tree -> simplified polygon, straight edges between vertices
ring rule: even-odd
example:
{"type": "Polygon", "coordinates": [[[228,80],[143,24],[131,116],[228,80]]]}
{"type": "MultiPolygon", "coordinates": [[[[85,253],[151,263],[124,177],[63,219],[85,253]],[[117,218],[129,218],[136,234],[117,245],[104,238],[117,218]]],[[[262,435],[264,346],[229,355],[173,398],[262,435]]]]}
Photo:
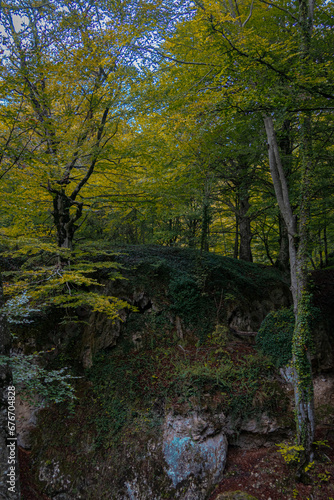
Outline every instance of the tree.
{"type": "Polygon", "coordinates": [[[39,177],[39,183],[52,196],[53,206],[52,213],[59,247],[71,248],[74,234],[78,227],[76,223],[83,214],[83,202],[76,200],[92,175],[103,149],[117,133],[122,113],[119,105],[114,106],[130,73],[121,61],[126,55],[126,37],[120,37],[120,42],[110,50],[110,46],[116,34],[114,29],[98,33],[97,16],[91,9],[69,4],[64,11],[60,3],[37,6],[33,3],[8,5],[3,8],[3,22],[9,52],[2,76],[10,84],[12,96],[21,96],[24,108],[23,119],[36,124],[32,141],[39,146],[34,149],[30,148],[31,158],[29,163],[33,166],[32,174],[39,177]],[[19,29],[14,25],[14,13],[26,21],[19,29]],[[64,94],[64,89],[71,90],[69,95],[64,94]]]}
{"type": "MultiPolygon", "coordinates": [[[[117,145],[129,121],[135,114],[136,96],[132,89],[140,78],[145,78],[138,69],[148,50],[153,33],[157,40],[175,23],[173,17],[180,8],[176,2],[161,1],[153,8],[151,4],[134,0],[121,5],[105,0],[94,6],[85,2],[55,1],[44,4],[39,2],[14,0],[3,5],[2,25],[5,46],[2,79],[12,102],[21,101],[20,122],[34,124],[29,152],[31,157],[24,164],[32,178],[39,178],[31,187],[37,202],[46,199],[40,188],[45,189],[52,200],[52,216],[59,247],[72,248],[73,238],[86,209],[85,197],[90,190],[90,185],[97,169],[106,171],[118,149],[117,145]]],[[[12,121],[17,120],[12,110],[12,121]]]]}

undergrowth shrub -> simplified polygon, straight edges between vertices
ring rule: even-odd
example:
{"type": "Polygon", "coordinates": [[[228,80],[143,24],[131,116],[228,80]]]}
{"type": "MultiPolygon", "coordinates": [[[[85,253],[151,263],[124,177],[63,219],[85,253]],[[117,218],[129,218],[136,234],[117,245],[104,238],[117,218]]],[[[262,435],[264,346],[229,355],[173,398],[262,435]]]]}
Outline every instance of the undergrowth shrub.
{"type": "Polygon", "coordinates": [[[305,448],[301,445],[297,445],[295,444],[291,445],[284,443],[280,443],[275,445],[280,449],[277,450],[281,455],[286,463],[293,466],[297,465],[300,461],[301,459],[301,455],[305,448]]]}
{"type": "MultiPolygon", "coordinates": [[[[271,356],[277,367],[281,367],[288,364],[292,358],[292,341],[295,322],[294,313],[292,308],[287,309],[285,308],[269,313],[263,321],[257,335],[256,339],[257,347],[266,355],[271,356]]],[[[306,319],[310,332],[314,329],[316,323],[319,319],[321,313],[319,308],[312,305],[307,310],[306,315],[306,319]]],[[[310,347],[314,349],[313,339],[310,339],[310,347]]]]}
{"type": "Polygon", "coordinates": [[[167,347],[125,355],[120,348],[107,355],[102,354],[96,357],[93,367],[87,371],[87,375],[92,384],[96,408],[92,422],[96,430],[95,442],[97,447],[101,446],[107,448],[118,442],[129,429],[146,431],[153,426],[160,425],[165,405],[181,405],[184,411],[188,411],[193,403],[192,399],[201,400],[204,394],[212,394],[220,408],[231,416],[233,421],[259,414],[264,411],[274,413],[285,404],[283,396],[273,384],[270,378],[272,366],[268,358],[262,355],[243,355],[235,362],[228,353],[219,350],[211,360],[209,355],[216,347],[209,342],[209,347],[195,349],[188,347],[184,349],[179,346],[167,347]]]}
{"type": "Polygon", "coordinates": [[[190,322],[194,322],[198,313],[198,309],[201,301],[201,294],[199,289],[195,280],[187,276],[182,276],[174,277],[169,286],[169,292],[172,299],[172,308],[176,313],[181,315],[190,322]]]}
{"type": "Polygon", "coordinates": [[[173,312],[180,316],[184,321],[186,325],[194,330],[201,344],[204,343],[213,326],[214,311],[211,303],[207,300],[207,296],[200,287],[200,283],[190,276],[184,275],[174,276],[170,283],[169,288],[169,294],[172,304],[170,308],[173,312]]]}
{"type": "Polygon", "coordinates": [[[22,399],[28,401],[31,405],[35,405],[37,401],[40,408],[41,408],[53,403],[57,403],[66,402],[69,409],[73,410],[74,401],[76,398],[73,384],[73,380],[79,378],[70,374],[67,367],[54,370],[47,370],[40,365],[44,351],[31,355],[24,355],[0,356],[0,364],[4,365],[8,363],[13,373],[13,383],[16,387],[22,399]]]}
{"type": "Polygon", "coordinates": [[[262,323],[257,335],[256,342],[259,349],[261,349],[264,354],[271,356],[276,366],[281,367],[287,364],[292,358],[292,339],[294,327],[294,314],[292,309],[280,309],[282,310],[272,312],[268,314],[262,323]]]}
{"type": "Polygon", "coordinates": [[[260,355],[247,355],[239,358],[237,365],[227,354],[219,362],[214,363],[198,361],[190,364],[180,360],[175,367],[176,375],[175,379],[178,381],[180,393],[185,392],[198,395],[208,392],[214,394],[220,393],[222,397],[222,404],[225,411],[229,413],[233,420],[240,418],[244,419],[264,411],[273,412],[277,410],[277,402],[283,403],[282,396],[276,397],[277,388],[272,385],[266,384],[265,378],[270,374],[272,366],[267,357],[260,355]]]}
{"type": "Polygon", "coordinates": [[[115,355],[102,353],[95,357],[93,367],[87,370],[87,377],[92,382],[94,395],[98,410],[94,414],[92,421],[96,430],[96,437],[95,441],[96,447],[102,447],[107,448],[118,442],[121,437],[121,429],[130,425],[133,431],[144,426],[151,426],[156,424],[157,415],[152,407],[152,403],[166,394],[165,381],[159,374],[165,355],[162,349],[156,356],[151,355],[144,351],[125,355],[120,349],[115,355]]]}

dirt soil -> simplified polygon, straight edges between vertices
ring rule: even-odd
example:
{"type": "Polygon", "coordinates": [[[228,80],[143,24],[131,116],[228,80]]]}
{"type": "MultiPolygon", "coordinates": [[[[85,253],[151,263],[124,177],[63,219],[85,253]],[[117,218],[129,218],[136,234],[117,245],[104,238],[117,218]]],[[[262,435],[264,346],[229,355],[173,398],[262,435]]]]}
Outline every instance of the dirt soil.
{"type": "Polygon", "coordinates": [[[42,493],[40,491],[38,487],[35,483],[34,479],[31,473],[31,465],[30,452],[19,447],[19,451],[18,456],[19,460],[20,476],[21,500],[51,500],[49,497],[42,493]]]}
{"type": "Polygon", "coordinates": [[[259,500],[334,500],[334,431],[327,428],[319,428],[316,433],[316,441],[326,441],[326,446],[319,445],[313,466],[309,472],[309,480],[310,484],[306,485],[296,481],[293,467],[287,465],[276,447],[254,449],[246,451],[236,447],[230,447],[228,454],[224,478],[216,488],[209,500],[215,500],[220,493],[239,490],[247,492],[259,500]]]}

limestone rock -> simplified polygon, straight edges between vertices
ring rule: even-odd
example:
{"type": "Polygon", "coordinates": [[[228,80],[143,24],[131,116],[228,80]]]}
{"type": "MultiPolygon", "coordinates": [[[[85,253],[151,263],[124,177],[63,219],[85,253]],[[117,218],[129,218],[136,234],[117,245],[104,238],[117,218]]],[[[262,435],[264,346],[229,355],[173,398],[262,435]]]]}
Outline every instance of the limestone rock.
{"type": "Polygon", "coordinates": [[[253,433],[264,434],[268,434],[277,431],[280,427],[276,419],[274,418],[269,418],[267,414],[262,414],[260,419],[255,419],[255,418],[247,420],[246,422],[241,425],[241,430],[253,433]]]}
{"type": "Polygon", "coordinates": [[[211,421],[206,419],[203,415],[200,415],[196,414],[184,417],[179,415],[168,414],[166,418],[164,427],[163,448],[164,457],[167,465],[167,473],[175,487],[182,483],[186,485],[188,480],[188,492],[182,498],[187,499],[197,498],[195,499],[205,498],[203,491],[206,493],[211,487],[222,479],[224,468],[225,468],[228,444],[227,439],[224,432],[211,421]],[[200,490],[196,492],[196,485],[200,486],[200,490]]]}
{"type": "Polygon", "coordinates": [[[226,437],[222,429],[221,419],[214,420],[207,414],[195,412],[191,414],[181,415],[176,415],[171,412],[166,415],[163,427],[163,434],[158,440],[149,440],[139,454],[129,456],[131,467],[123,488],[114,499],[119,500],[160,500],[164,498],[172,498],[176,500],[203,500],[207,498],[211,490],[222,478],[225,465],[228,445],[226,437]]]}
{"type": "Polygon", "coordinates": [[[84,368],[88,368],[92,366],[92,359],[95,353],[103,349],[116,345],[119,335],[120,337],[122,320],[126,319],[126,311],[122,310],[120,313],[120,320],[112,320],[108,318],[103,314],[96,312],[91,314],[86,328],[84,330],[81,345],[82,352],[81,357],[84,368]]]}
{"type": "Polygon", "coordinates": [[[229,444],[240,447],[244,449],[252,449],[264,446],[266,447],[282,440],[294,433],[286,423],[270,417],[265,413],[257,418],[251,418],[247,420],[240,419],[233,422],[229,416],[223,424],[223,429],[228,438],[229,444]]]}
{"type": "Polygon", "coordinates": [[[331,374],[327,374],[325,375],[321,375],[314,378],[314,398],[315,408],[325,404],[334,404],[334,376],[331,374]]]}
{"type": "Polygon", "coordinates": [[[332,332],[333,330],[326,320],[326,318],[322,318],[314,327],[313,336],[315,347],[315,353],[312,357],[312,364],[317,372],[327,372],[333,370],[334,366],[334,361],[332,345],[333,343],[332,332]]]}
{"type": "Polygon", "coordinates": [[[18,445],[24,449],[30,449],[31,445],[30,432],[36,427],[37,421],[37,415],[39,410],[41,406],[36,399],[36,405],[32,406],[31,404],[17,396],[16,404],[17,430],[17,439],[18,445]]]}
{"type": "Polygon", "coordinates": [[[150,311],[152,308],[152,303],[151,299],[147,293],[145,291],[141,290],[140,291],[136,290],[135,292],[134,290],[133,296],[132,303],[138,308],[140,312],[150,311]]]}
{"type": "Polygon", "coordinates": [[[41,465],[39,472],[39,481],[46,483],[46,487],[47,491],[52,491],[53,498],[58,498],[54,495],[62,493],[65,499],[67,494],[66,490],[70,487],[71,482],[70,478],[64,475],[61,470],[58,461],[54,459],[50,460],[41,465]]]}
{"type": "MultiPolygon", "coordinates": [[[[314,405],[315,409],[320,409],[326,407],[334,407],[334,375],[330,373],[323,373],[315,376],[313,380],[314,392],[314,405]]],[[[280,373],[282,377],[292,390],[293,378],[293,370],[289,365],[280,369],[280,373]]]]}
{"type": "Polygon", "coordinates": [[[289,307],[291,302],[289,288],[283,284],[280,286],[276,285],[270,290],[266,290],[267,294],[260,299],[253,300],[249,297],[242,300],[236,300],[229,303],[227,313],[227,319],[230,327],[238,331],[253,332],[258,330],[262,322],[269,312],[285,307],[289,307]]]}

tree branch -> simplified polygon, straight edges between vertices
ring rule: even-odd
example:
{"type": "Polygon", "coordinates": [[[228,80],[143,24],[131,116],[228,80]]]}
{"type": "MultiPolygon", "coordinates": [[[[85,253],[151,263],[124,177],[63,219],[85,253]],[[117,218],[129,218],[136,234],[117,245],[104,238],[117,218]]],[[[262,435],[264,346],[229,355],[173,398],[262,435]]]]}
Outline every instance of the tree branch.
{"type": "Polygon", "coordinates": [[[98,129],[97,136],[97,141],[95,146],[95,150],[93,153],[93,157],[89,168],[86,174],[83,178],[78,184],[70,196],[71,199],[74,200],[82,188],[87,182],[92,174],[99,154],[100,143],[107,119],[109,111],[109,107],[106,107],[103,114],[100,125],[98,129]]]}
{"type": "Polygon", "coordinates": [[[278,5],[268,1],[264,0],[259,0],[260,2],[274,7],[286,13],[290,16],[297,22],[299,22],[298,18],[297,18],[287,10],[279,6],[278,5]]]}

